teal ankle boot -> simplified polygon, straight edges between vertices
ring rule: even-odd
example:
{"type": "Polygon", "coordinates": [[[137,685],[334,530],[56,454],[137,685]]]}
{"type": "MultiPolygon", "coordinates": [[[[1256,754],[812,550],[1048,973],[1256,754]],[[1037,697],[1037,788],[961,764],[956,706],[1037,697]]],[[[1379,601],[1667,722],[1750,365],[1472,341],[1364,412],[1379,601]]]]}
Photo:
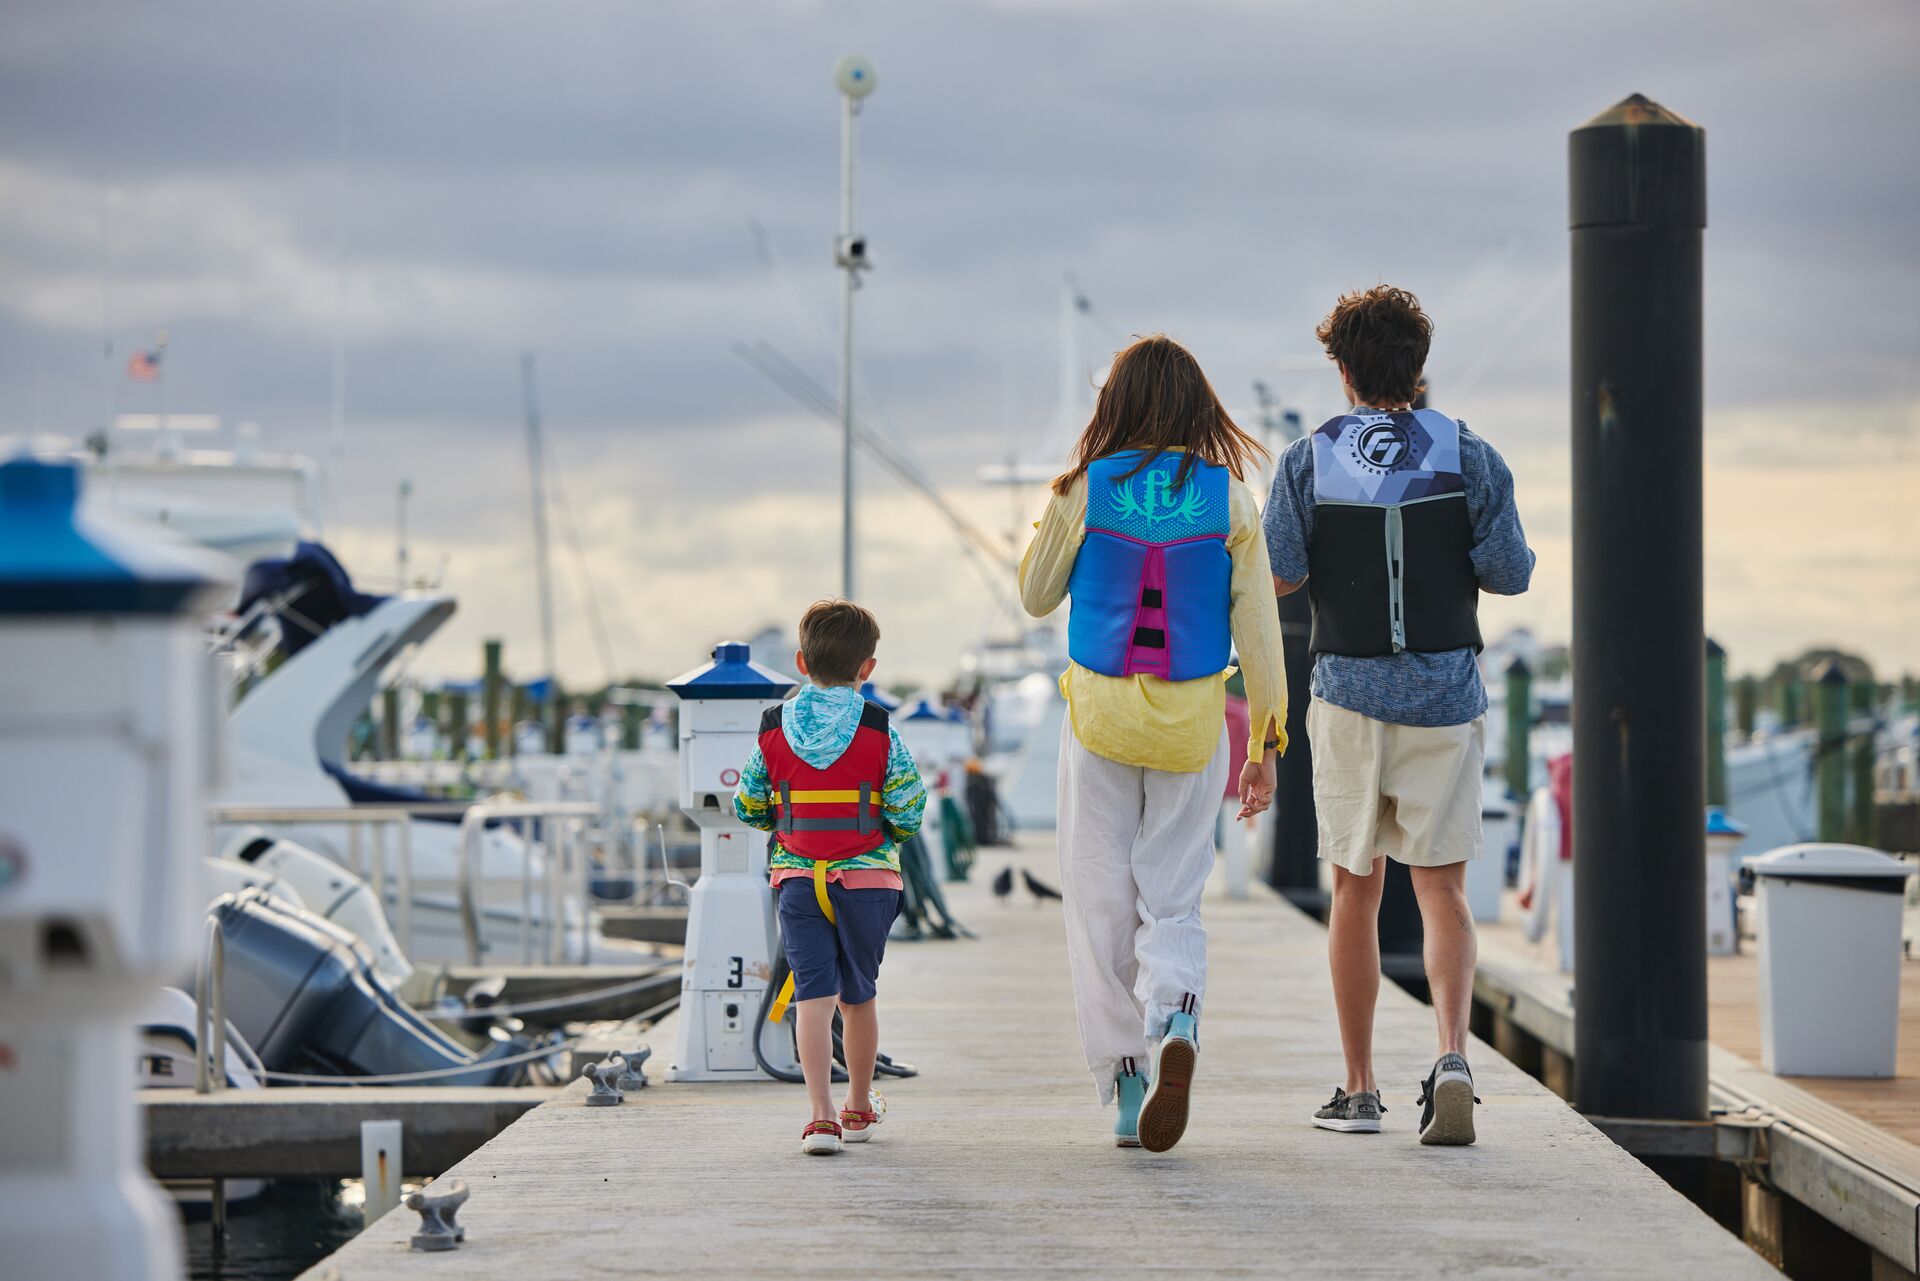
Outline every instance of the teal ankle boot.
{"type": "Polygon", "coordinates": [[[1165,1152],[1178,1143],[1186,1128],[1189,1112],[1189,1095],[1197,1064],[1197,1016],[1190,1008],[1172,1014],[1165,1034],[1155,1049],[1150,1090],[1142,1105],[1138,1127],[1140,1145],[1150,1152],[1165,1152]]]}
{"type": "Polygon", "coordinates": [[[1122,1071],[1115,1077],[1115,1096],[1117,1111],[1114,1132],[1116,1147],[1140,1147],[1138,1130],[1139,1116],[1147,1088],[1147,1080],[1135,1068],[1134,1059],[1122,1059],[1122,1071]]]}

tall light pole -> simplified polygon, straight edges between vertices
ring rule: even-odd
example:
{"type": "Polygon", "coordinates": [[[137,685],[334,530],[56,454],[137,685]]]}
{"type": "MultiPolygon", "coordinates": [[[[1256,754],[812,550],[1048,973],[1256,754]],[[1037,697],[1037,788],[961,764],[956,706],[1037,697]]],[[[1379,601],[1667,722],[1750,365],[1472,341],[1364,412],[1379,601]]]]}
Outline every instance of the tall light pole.
{"type": "Polygon", "coordinates": [[[855,176],[855,127],[860,104],[877,86],[875,69],[869,60],[859,55],[847,55],[836,66],[835,83],[843,98],[842,133],[842,195],[840,233],[835,244],[835,263],[843,270],[842,335],[840,395],[843,434],[842,465],[843,507],[842,550],[842,597],[851,600],[855,596],[854,512],[853,321],[854,293],[858,286],[858,273],[868,268],[865,239],[853,231],[855,176]]]}

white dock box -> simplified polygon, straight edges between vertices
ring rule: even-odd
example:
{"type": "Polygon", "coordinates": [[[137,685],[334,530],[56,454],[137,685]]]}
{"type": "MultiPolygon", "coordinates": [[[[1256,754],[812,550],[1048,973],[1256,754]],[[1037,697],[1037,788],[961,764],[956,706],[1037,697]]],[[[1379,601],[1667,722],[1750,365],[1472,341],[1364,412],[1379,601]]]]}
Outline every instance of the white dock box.
{"type": "Polygon", "coordinates": [[[1759,923],[1759,993],[1763,1067],[1777,1075],[1893,1077],[1898,1037],[1903,888],[1912,870],[1895,858],[1860,846],[1804,843],[1779,849],[1748,862],[1755,878],[1759,923]]]}

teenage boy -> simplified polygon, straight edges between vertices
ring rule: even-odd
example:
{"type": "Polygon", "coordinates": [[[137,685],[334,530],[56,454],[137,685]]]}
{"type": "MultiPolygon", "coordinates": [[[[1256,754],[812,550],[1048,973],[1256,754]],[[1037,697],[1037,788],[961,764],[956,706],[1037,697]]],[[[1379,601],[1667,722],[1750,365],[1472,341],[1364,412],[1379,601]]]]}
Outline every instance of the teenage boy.
{"type": "Polygon", "coordinates": [[[1372,1028],[1380,980],[1377,916],[1387,857],[1408,866],[1425,928],[1425,965],[1438,1025],[1440,1054],[1421,1086],[1419,1136],[1427,1144],[1472,1144],[1474,1092],[1464,1053],[1476,949],[1464,888],[1466,862],[1481,854],[1481,790],[1487,693],[1478,671],[1478,591],[1511,596],[1526,591],[1534,564],[1515,507],[1511,473],[1497,451],[1454,419],[1415,404],[1433,327],[1412,293],[1384,285],[1343,296],[1315,332],[1336,365],[1350,409],[1285,450],[1263,519],[1277,595],[1309,587],[1313,609],[1311,644],[1315,659],[1308,716],[1320,856],[1334,865],[1328,951],[1347,1078],[1313,1123],[1340,1132],[1379,1132],[1382,1107],[1372,1059],[1372,1028]]]}
{"type": "Polygon", "coordinates": [[[775,834],[769,862],[785,952],[795,980],[796,1040],[812,1112],[801,1143],[808,1154],[838,1154],[843,1142],[866,1142],[884,1113],[884,1104],[870,1091],[878,1045],[877,975],[903,892],[897,846],[920,828],[927,796],[918,771],[882,709],[859,692],[875,668],[880,628],[870,611],[845,600],[823,600],[810,608],[800,622],[796,667],[811,682],[791,701],[768,710],[734,798],[735,815],[746,824],[775,834]],[[843,1016],[847,1093],[837,1112],[831,1101],[831,1027],[836,1005],[843,1016]]]}

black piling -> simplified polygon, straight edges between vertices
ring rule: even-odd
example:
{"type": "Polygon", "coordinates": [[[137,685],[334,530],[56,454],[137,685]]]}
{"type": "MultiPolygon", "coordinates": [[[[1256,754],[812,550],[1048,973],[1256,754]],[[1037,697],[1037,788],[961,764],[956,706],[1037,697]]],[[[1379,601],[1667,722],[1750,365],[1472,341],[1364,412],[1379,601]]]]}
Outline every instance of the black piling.
{"type": "Polygon", "coordinates": [[[1586,1112],[1616,1117],[1706,1119],[1707,1018],[1704,922],[1705,727],[1702,502],[1702,235],[1705,224],[1705,132],[1636,94],[1571,132],[1569,145],[1572,317],[1575,854],[1576,863],[1575,1103],[1586,1112]]]}

